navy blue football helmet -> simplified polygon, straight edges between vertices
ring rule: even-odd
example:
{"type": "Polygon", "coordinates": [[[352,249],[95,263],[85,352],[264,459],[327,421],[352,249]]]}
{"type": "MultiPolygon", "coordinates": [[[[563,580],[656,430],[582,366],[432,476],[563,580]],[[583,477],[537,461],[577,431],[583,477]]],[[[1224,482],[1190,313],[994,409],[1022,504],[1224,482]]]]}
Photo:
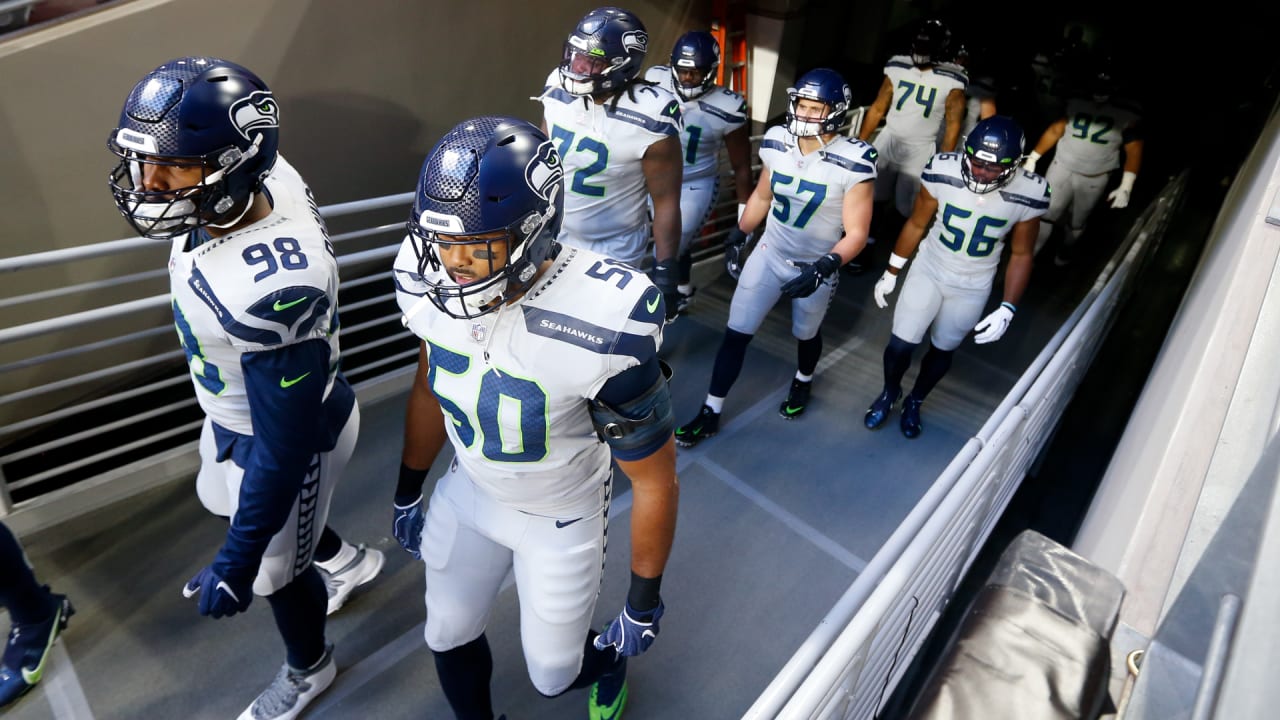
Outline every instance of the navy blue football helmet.
{"type": "Polygon", "coordinates": [[[960,171],[967,188],[976,193],[987,193],[1002,187],[1013,179],[1021,166],[1024,152],[1024,134],[1018,124],[1009,117],[997,115],[980,121],[965,139],[960,171]]]}
{"type": "Polygon", "coordinates": [[[789,99],[786,117],[787,130],[796,137],[808,137],[837,132],[846,121],[852,100],[850,88],[840,74],[831,69],[819,68],[810,71],[801,76],[794,87],[788,88],[787,93],[789,99]],[[827,111],[823,120],[801,120],[797,115],[797,104],[800,99],[809,99],[824,103],[827,111]]]}
{"type": "Polygon", "coordinates": [[[581,96],[615,92],[621,89],[639,74],[647,52],[648,35],[644,25],[636,15],[627,10],[615,7],[602,7],[591,11],[581,19],[565,43],[563,57],[559,69],[562,87],[571,94],[581,96]]]}
{"type": "Polygon", "coordinates": [[[675,44],[671,53],[670,68],[673,87],[682,100],[689,101],[701,96],[713,88],[716,83],[721,51],[719,44],[710,33],[703,31],[691,31],[680,37],[675,44]],[[680,71],[698,71],[703,75],[699,82],[687,85],[681,81],[680,71]]]}
{"type": "Polygon", "coordinates": [[[259,77],[239,64],[212,57],[184,57],[165,63],[143,77],[128,95],[117,126],[109,138],[107,147],[121,159],[108,179],[118,209],[140,235],[155,238],[173,237],[202,226],[227,227],[235,224],[251,206],[253,196],[276,163],[278,147],[279,107],[271,91],[259,77]],[[200,181],[188,187],[150,191],[143,185],[148,166],[201,167],[200,181]]]}
{"type": "Polygon", "coordinates": [[[563,216],[563,166],[551,140],[536,126],[514,117],[484,116],[463,121],[450,130],[430,151],[421,169],[408,228],[418,259],[418,269],[428,287],[428,296],[436,307],[455,318],[472,318],[492,312],[528,289],[543,262],[553,256],[563,216]],[[447,273],[437,246],[487,243],[490,275],[461,285],[447,273]],[[506,261],[502,267],[493,266],[494,245],[503,245],[506,261]]]}
{"type": "Polygon", "coordinates": [[[945,59],[951,36],[950,31],[941,20],[931,19],[922,22],[911,45],[911,55],[913,63],[918,67],[940,63],[945,59]]]}

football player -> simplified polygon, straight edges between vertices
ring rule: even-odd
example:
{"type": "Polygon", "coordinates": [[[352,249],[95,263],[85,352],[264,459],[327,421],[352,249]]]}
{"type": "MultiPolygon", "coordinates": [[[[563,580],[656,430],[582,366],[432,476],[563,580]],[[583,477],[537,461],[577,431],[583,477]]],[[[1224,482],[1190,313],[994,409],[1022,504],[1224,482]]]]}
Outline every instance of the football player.
{"type": "Polygon", "coordinates": [[[909,216],[919,187],[921,169],[937,151],[953,151],[959,139],[967,102],[965,91],[968,81],[964,67],[946,62],[951,32],[940,20],[933,19],[922,22],[912,43],[910,54],[892,56],[886,64],[882,83],[876,98],[868,108],[858,133],[859,139],[868,140],[883,118],[885,126],[873,142],[879,154],[879,175],[876,181],[876,203],[890,202],[902,218],[909,216]],[[938,146],[940,127],[943,140],[938,146]]]}
{"type": "Polygon", "coordinates": [[[769,128],[760,145],[762,173],[726,249],[726,270],[739,281],[732,298],[727,328],[714,363],[708,395],[697,417],[676,429],[676,443],[686,448],[717,434],[724,400],[739,375],[749,341],[782,295],[791,299],[792,331],[798,342],[798,369],[778,413],[785,419],[796,419],[805,412],[822,346],[820,327],[838,282],[838,268],[864,248],[871,219],[877,152],[869,143],[838,135],[851,105],[851,94],[843,78],[833,70],[822,68],[806,72],[788,92],[789,102],[785,125],[769,128]],[[769,216],[761,241],[742,266],[741,259],[746,239],[769,216]]]}
{"type": "Polygon", "coordinates": [[[1092,75],[1088,95],[1078,93],[1067,102],[1065,115],[1047,128],[1025,160],[1026,169],[1034,172],[1038,160],[1056,146],[1056,151],[1045,176],[1054,191],[1052,201],[1040,227],[1036,248],[1037,253],[1047,243],[1056,225],[1069,210],[1060,248],[1055,255],[1055,264],[1061,266],[1068,264],[1073,247],[1085,230],[1088,219],[1101,199],[1113,171],[1121,165],[1121,152],[1123,148],[1123,174],[1118,186],[1106,195],[1110,207],[1116,209],[1126,208],[1141,165],[1144,145],[1139,126],[1140,112],[1134,104],[1114,97],[1115,83],[1108,63],[1103,62],[1092,75]]]}
{"type": "Polygon", "coordinates": [[[426,637],[446,697],[458,718],[492,718],[487,622],[506,575],[514,571],[520,609],[519,629],[529,678],[546,697],[590,686],[589,717],[619,718],[628,698],[626,659],[644,652],[655,639],[665,607],[658,592],[674,535],[678,497],[670,399],[658,356],[665,316],[662,295],[636,267],[583,248],[557,243],[564,213],[564,170],[552,140],[526,121],[503,117],[479,117],[461,122],[439,141],[424,161],[406,237],[393,267],[405,325],[422,340],[417,374],[410,393],[400,476],[395,495],[393,532],[404,548],[426,564],[426,637]],[[631,584],[624,608],[601,635],[590,629],[603,575],[613,459],[632,482],[631,584]],[[422,483],[447,440],[456,454],[423,511],[422,483]]]}
{"type": "Polygon", "coordinates": [[[311,192],[295,169],[278,152],[280,108],[272,92],[258,76],[238,64],[213,57],[184,57],[165,63],[143,77],[129,94],[108,145],[120,160],[108,179],[118,209],[141,236],[172,239],[169,265],[173,313],[200,406],[206,415],[199,445],[202,464],[196,481],[199,498],[208,511],[231,520],[226,539],[211,563],[194,576],[183,590],[188,597],[198,596],[199,613],[219,618],[246,610],[255,594],[267,597],[286,649],[286,664],[270,685],[240,716],[244,720],[294,717],[332,682],[336,671],[331,649],[325,639],[325,615],[356,586],[372,579],[383,565],[380,551],[348,545],[325,525],[332,493],[354,448],[360,417],[354,393],[338,368],[338,265],[311,192]]]}
{"type": "Polygon", "coordinates": [[[741,95],[716,84],[721,52],[719,44],[709,32],[691,31],[680,37],[673,46],[669,65],[651,67],[644,78],[674,93],[679,98],[683,125],[681,144],[683,151],[683,183],[680,193],[680,212],[682,223],[678,260],[679,286],[679,311],[684,311],[692,300],[694,289],[691,284],[692,248],[695,239],[710,216],[712,207],[719,193],[721,148],[726,149],[732,170],[739,220],[752,189],[746,102],[741,95]]]}
{"type": "Polygon", "coordinates": [[[74,609],[65,595],[52,593],[49,587],[38,583],[29,565],[23,548],[7,526],[0,522],[0,606],[8,610],[11,626],[0,666],[0,708],[6,708],[25,694],[42,679],[54,642],[65,628],[74,609]]]}
{"type": "Polygon", "coordinates": [[[677,258],[681,231],[682,127],[679,103],[671,92],[639,79],[649,37],[641,20],[628,10],[606,6],[585,14],[565,42],[561,65],[550,73],[539,100],[544,106],[543,130],[552,138],[564,163],[565,187],[562,243],[589,249],[641,269],[652,236],[656,261],[652,276],[664,295],[667,314],[674,319],[679,307],[677,258]],[[649,215],[652,206],[652,232],[649,215]]]}
{"type": "Polygon", "coordinates": [[[962,153],[938,153],[926,165],[913,211],[900,232],[888,268],[873,288],[878,307],[886,307],[899,273],[914,253],[916,257],[894,311],[892,335],[883,355],[885,385],[864,416],[865,427],[875,430],[883,425],[902,393],[900,384],[914,352],[928,330],[932,346],[924,356],[914,387],[902,403],[901,432],[910,439],[922,433],[920,407],[929,392],[951,367],[953,353],[972,329],[978,344],[998,341],[1009,325],[1030,278],[1034,243],[1040,219],[1050,205],[1050,188],[1044,178],[1023,169],[1024,135],[1014,120],[999,115],[980,121],[965,141],[962,153]],[[980,321],[999,265],[1006,237],[1010,237],[1011,255],[1006,270],[1002,303],[980,321]]]}

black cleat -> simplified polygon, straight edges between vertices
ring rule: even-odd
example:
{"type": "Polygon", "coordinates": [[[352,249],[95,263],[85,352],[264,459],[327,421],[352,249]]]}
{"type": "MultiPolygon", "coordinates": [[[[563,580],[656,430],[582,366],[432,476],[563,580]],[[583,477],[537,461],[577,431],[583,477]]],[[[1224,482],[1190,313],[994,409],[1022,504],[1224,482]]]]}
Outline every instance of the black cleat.
{"type": "Polygon", "coordinates": [[[786,399],[779,407],[779,414],[785,419],[791,420],[797,418],[804,413],[811,394],[812,381],[804,381],[793,379],[786,399]]]}
{"type": "Polygon", "coordinates": [[[903,435],[909,439],[912,439],[920,435],[922,431],[922,424],[920,416],[920,410],[923,400],[916,399],[913,395],[908,395],[903,403],[902,411],[902,415],[900,419],[900,427],[903,435]]]}
{"type": "Polygon", "coordinates": [[[864,416],[864,424],[867,429],[876,430],[885,422],[891,413],[893,406],[902,395],[900,389],[891,395],[889,390],[883,391],[871,405],[864,416]]]}
{"type": "Polygon", "coordinates": [[[676,442],[680,447],[691,448],[701,441],[711,437],[718,433],[720,414],[711,410],[709,406],[703,405],[697,417],[684,425],[677,427],[674,433],[676,442]]]}

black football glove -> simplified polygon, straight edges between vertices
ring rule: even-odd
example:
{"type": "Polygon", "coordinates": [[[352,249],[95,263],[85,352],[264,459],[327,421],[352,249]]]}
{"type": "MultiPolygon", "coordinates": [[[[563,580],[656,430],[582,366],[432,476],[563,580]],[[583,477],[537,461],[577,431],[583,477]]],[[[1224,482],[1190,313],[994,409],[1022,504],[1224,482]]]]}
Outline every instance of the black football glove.
{"type": "Polygon", "coordinates": [[[813,294],[821,284],[833,275],[839,268],[841,264],[841,257],[834,253],[828,253],[812,263],[797,263],[789,262],[801,272],[794,278],[783,285],[781,289],[784,294],[792,298],[803,298],[813,294]]]}
{"type": "Polygon", "coordinates": [[[735,225],[728,233],[725,239],[724,258],[726,273],[736,281],[740,276],[743,262],[742,258],[748,239],[748,235],[735,225]]]}

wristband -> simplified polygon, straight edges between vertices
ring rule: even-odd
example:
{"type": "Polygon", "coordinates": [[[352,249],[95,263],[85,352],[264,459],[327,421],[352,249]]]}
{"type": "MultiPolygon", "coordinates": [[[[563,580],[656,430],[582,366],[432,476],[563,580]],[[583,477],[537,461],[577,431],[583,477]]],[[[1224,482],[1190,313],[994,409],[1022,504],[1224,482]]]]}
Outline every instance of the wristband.
{"type": "Polygon", "coordinates": [[[631,582],[628,595],[627,602],[633,609],[639,612],[648,612],[658,607],[660,600],[659,591],[662,579],[662,575],[652,578],[645,578],[638,575],[633,571],[631,575],[631,582]]]}
{"type": "Polygon", "coordinates": [[[1016,313],[1017,309],[1015,305],[1006,301],[1001,303],[1001,307],[1008,309],[1012,313],[1016,313]]]}
{"type": "Polygon", "coordinates": [[[908,262],[908,258],[900,256],[895,253],[891,253],[889,260],[889,266],[896,269],[902,269],[908,262]]]}
{"type": "Polygon", "coordinates": [[[412,498],[422,496],[422,487],[430,469],[416,470],[408,467],[402,462],[399,473],[399,477],[395,494],[396,505],[407,506],[412,504],[412,498]],[[401,501],[405,499],[410,499],[409,503],[401,501]]]}

